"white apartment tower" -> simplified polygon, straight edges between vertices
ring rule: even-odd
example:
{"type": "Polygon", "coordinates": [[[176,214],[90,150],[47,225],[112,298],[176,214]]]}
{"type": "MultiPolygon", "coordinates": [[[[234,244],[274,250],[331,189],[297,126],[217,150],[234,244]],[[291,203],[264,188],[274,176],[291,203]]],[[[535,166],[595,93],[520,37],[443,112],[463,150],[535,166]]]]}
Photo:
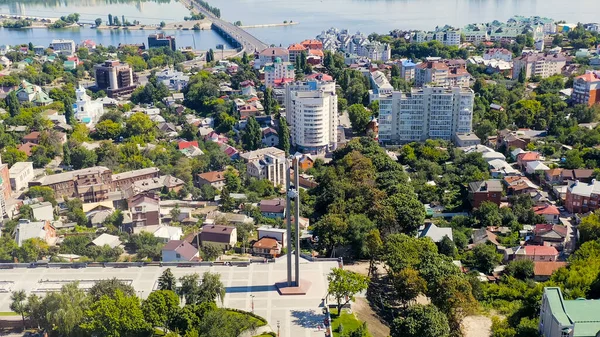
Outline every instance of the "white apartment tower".
{"type": "Polygon", "coordinates": [[[449,88],[425,86],[421,89],[414,89],[408,93],[395,91],[390,94],[379,95],[379,139],[382,144],[394,144],[421,141],[432,138],[450,140],[457,133],[470,133],[472,129],[473,106],[474,100],[474,92],[468,88],[453,87],[449,88]]]}
{"type": "Polygon", "coordinates": [[[334,81],[328,81],[311,80],[304,82],[297,82],[291,83],[286,86],[286,119],[290,127],[290,132],[292,140],[292,144],[302,151],[310,153],[322,153],[335,150],[337,146],[337,136],[339,121],[337,103],[336,85],[334,81]]]}

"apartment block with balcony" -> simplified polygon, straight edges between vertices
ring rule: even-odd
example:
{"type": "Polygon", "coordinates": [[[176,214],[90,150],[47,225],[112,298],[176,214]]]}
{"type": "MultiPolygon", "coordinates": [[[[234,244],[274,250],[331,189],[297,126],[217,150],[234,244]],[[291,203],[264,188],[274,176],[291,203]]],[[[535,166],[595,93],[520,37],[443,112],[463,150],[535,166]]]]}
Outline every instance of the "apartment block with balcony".
{"type": "Polygon", "coordinates": [[[599,208],[600,196],[600,182],[596,181],[596,179],[592,179],[590,184],[577,180],[569,184],[567,188],[567,192],[565,202],[565,208],[572,213],[586,213],[592,211],[594,211],[599,208]]]}
{"type": "Polygon", "coordinates": [[[417,43],[421,43],[431,41],[438,41],[442,42],[446,46],[459,46],[461,43],[461,29],[454,28],[447,25],[443,27],[431,32],[417,31],[414,38],[417,43]]]}
{"type": "Polygon", "coordinates": [[[567,61],[566,56],[561,54],[551,54],[537,53],[529,52],[513,60],[514,65],[513,72],[513,79],[518,79],[521,71],[524,71],[526,78],[530,78],[533,76],[538,76],[542,78],[547,78],[553,75],[560,74],[567,61]]]}
{"type": "Polygon", "coordinates": [[[573,85],[573,92],[570,98],[577,104],[585,104],[590,106],[600,102],[600,72],[596,71],[586,71],[586,73],[582,75],[575,78],[573,85]]]}
{"type": "Polygon", "coordinates": [[[449,88],[425,86],[421,89],[414,89],[406,93],[395,91],[390,94],[379,95],[377,99],[379,103],[379,142],[386,144],[394,144],[421,141],[432,138],[451,140],[455,133],[471,133],[472,123],[474,95],[472,89],[456,87],[449,88]]]}
{"type": "Polygon", "coordinates": [[[466,62],[463,60],[442,60],[438,58],[429,58],[424,62],[416,65],[415,74],[415,82],[416,86],[423,86],[427,84],[431,84],[437,86],[449,86],[468,87],[471,76],[466,69],[466,62]]]}
{"type": "Polygon", "coordinates": [[[105,91],[110,98],[131,93],[135,88],[133,70],[128,64],[115,60],[109,60],[103,64],[94,66],[94,71],[95,81],[97,89],[105,91]]]}
{"type": "Polygon", "coordinates": [[[265,85],[267,88],[271,88],[284,85],[285,83],[294,81],[295,77],[295,72],[294,65],[289,62],[285,62],[280,58],[276,58],[273,63],[267,63],[264,68],[265,81],[265,85]]]}
{"type": "Polygon", "coordinates": [[[336,85],[334,81],[312,79],[305,82],[297,82],[291,83],[286,86],[286,98],[285,102],[286,110],[286,119],[290,127],[290,132],[293,146],[306,153],[323,153],[335,150],[337,146],[337,135],[339,123],[339,117],[337,103],[336,85]]]}

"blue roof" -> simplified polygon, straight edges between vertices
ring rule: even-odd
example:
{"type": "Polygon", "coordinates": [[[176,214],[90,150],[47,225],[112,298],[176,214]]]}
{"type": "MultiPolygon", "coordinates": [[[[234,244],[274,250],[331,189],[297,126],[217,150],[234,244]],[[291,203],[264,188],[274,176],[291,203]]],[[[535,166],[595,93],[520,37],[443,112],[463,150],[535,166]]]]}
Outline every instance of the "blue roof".
{"type": "Polygon", "coordinates": [[[91,121],[91,117],[84,117],[82,120],[83,123],[90,123],[91,121]]]}

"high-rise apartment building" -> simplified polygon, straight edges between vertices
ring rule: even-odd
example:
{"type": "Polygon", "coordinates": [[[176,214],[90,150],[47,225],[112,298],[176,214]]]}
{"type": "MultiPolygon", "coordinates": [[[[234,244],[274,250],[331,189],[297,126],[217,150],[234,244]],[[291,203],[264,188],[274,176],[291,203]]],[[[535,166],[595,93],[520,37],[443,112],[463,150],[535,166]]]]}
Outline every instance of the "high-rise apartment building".
{"type": "Polygon", "coordinates": [[[414,89],[406,93],[395,91],[389,94],[382,94],[374,98],[379,100],[379,141],[386,144],[405,143],[415,141],[421,141],[432,138],[451,140],[455,133],[471,133],[473,112],[474,93],[470,88],[453,87],[449,88],[425,86],[421,89],[414,89]]]}
{"type": "Polygon", "coordinates": [[[132,70],[128,64],[115,60],[108,60],[103,64],[94,66],[94,70],[96,85],[99,90],[104,90],[110,98],[111,97],[131,93],[135,89],[134,78],[132,70]]]}
{"type": "Polygon", "coordinates": [[[337,146],[337,133],[339,123],[336,88],[335,81],[327,81],[315,79],[304,82],[297,82],[286,84],[286,91],[285,101],[286,111],[286,120],[290,127],[290,132],[292,140],[292,144],[302,151],[312,153],[322,153],[334,150],[337,146]]]}
{"type": "Polygon", "coordinates": [[[530,78],[533,76],[538,76],[542,78],[547,78],[553,75],[560,74],[567,61],[566,56],[562,54],[552,54],[536,53],[530,52],[532,53],[527,53],[513,60],[514,64],[513,73],[513,79],[518,79],[521,71],[525,71],[525,77],[530,78]]]}

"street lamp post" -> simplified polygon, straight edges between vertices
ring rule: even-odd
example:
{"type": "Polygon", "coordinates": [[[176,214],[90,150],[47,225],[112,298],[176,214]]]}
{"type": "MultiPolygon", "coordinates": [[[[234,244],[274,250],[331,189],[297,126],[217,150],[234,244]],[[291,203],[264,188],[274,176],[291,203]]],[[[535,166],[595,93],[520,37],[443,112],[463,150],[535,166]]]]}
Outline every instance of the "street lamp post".
{"type": "Polygon", "coordinates": [[[255,295],[252,294],[250,295],[251,299],[251,310],[253,314],[254,312],[254,299],[255,295]]]}
{"type": "Polygon", "coordinates": [[[280,337],[280,321],[277,321],[277,337],[280,337]]]}

